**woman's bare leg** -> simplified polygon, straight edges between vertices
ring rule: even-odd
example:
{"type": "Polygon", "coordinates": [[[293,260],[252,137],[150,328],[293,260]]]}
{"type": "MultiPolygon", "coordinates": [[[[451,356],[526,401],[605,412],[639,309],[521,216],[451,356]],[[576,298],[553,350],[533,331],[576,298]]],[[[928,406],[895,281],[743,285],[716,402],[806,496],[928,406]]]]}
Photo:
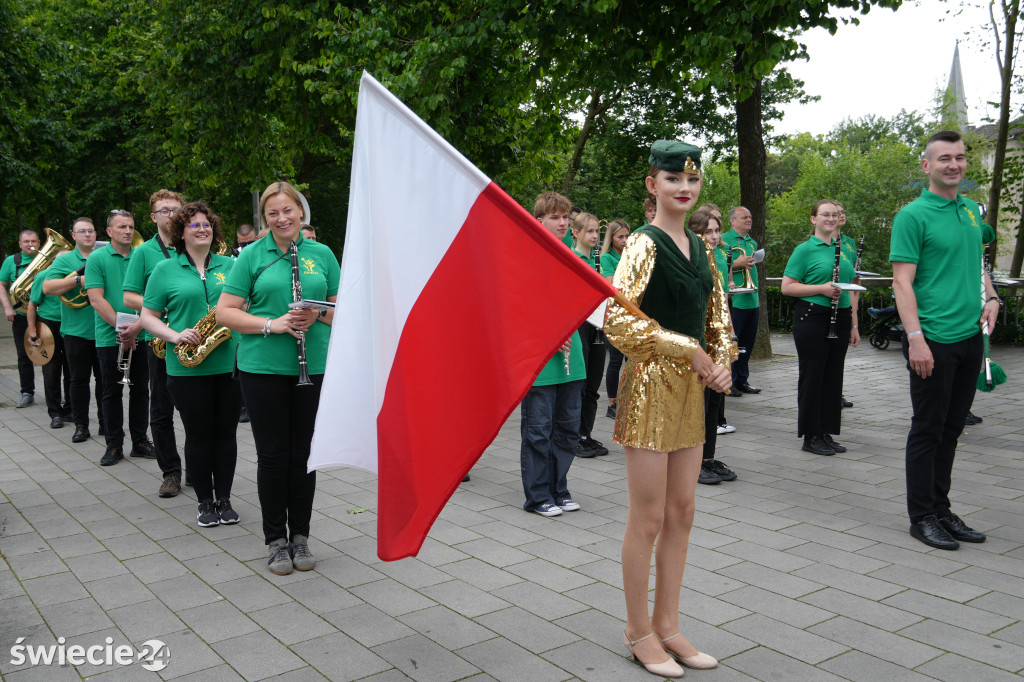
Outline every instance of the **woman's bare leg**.
{"type": "MultiPolygon", "coordinates": [[[[679,607],[680,593],[686,560],[690,533],[693,525],[695,510],[695,494],[702,456],[702,446],[697,446],[668,453],[664,518],[662,530],[657,542],[655,595],[652,625],[659,637],[666,638],[679,632],[679,607]]],[[[681,656],[695,656],[699,652],[683,637],[676,637],[663,646],[681,656]]]]}

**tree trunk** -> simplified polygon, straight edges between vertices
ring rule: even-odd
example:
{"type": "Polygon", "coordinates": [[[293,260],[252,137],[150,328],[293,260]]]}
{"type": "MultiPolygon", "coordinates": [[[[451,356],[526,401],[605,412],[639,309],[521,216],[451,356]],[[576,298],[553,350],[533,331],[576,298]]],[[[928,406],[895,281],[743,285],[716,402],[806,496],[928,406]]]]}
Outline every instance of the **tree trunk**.
{"type": "Polygon", "coordinates": [[[607,112],[619,97],[618,93],[602,102],[603,93],[597,89],[592,90],[585,120],[578,136],[573,153],[562,184],[562,192],[567,193],[572,185],[575,177],[579,172],[586,143],[593,133],[596,121],[607,112]]]}
{"type": "Polygon", "coordinates": [[[1024,218],[1023,216],[1017,228],[1016,243],[1012,259],[1009,276],[1015,278],[1020,277],[1022,266],[1024,262],[1024,218]]]}
{"type": "MultiPolygon", "coordinates": [[[[762,119],[762,89],[759,81],[750,96],[736,103],[736,117],[741,204],[750,211],[752,219],[751,235],[760,247],[764,247],[766,240],[766,157],[762,119]]],[[[751,352],[751,357],[755,359],[771,358],[772,352],[768,322],[767,295],[765,281],[766,271],[763,263],[758,265],[759,294],[761,310],[757,339],[751,352]]]]}
{"type": "MultiPolygon", "coordinates": [[[[1004,53],[1001,65],[1001,101],[995,148],[995,155],[990,188],[987,218],[988,224],[993,227],[996,237],[989,246],[989,261],[996,264],[998,237],[998,221],[1003,179],[1010,113],[1010,103],[1015,47],[1017,14],[1015,10],[1005,11],[1004,17],[1006,22],[1004,53]]],[[[1018,238],[1016,252],[1021,246],[1018,238]]]]}

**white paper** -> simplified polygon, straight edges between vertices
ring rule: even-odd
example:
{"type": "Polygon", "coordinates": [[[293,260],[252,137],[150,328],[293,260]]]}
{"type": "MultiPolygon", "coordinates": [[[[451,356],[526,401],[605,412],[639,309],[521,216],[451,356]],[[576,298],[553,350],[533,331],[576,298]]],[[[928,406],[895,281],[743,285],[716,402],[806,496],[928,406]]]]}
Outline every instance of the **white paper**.
{"type": "Polygon", "coordinates": [[[586,321],[599,329],[603,329],[606,311],[609,299],[607,299],[601,303],[587,319],[586,321]]]}

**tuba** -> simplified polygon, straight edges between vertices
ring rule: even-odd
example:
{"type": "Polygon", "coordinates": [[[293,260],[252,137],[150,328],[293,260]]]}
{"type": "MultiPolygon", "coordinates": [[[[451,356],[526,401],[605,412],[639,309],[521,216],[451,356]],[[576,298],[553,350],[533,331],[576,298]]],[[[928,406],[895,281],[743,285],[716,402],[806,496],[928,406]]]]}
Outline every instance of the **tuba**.
{"type": "Polygon", "coordinates": [[[195,367],[202,363],[217,346],[231,338],[231,330],[223,326],[216,326],[216,306],[213,306],[193,327],[199,332],[203,339],[198,345],[194,344],[180,343],[175,346],[174,350],[181,364],[186,367],[195,367]]]}
{"type": "Polygon", "coordinates": [[[12,304],[14,308],[23,307],[27,308],[32,285],[36,276],[50,266],[55,258],[62,253],[72,250],[73,246],[56,231],[46,228],[47,240],[26,269],[14,281],[9,291],[12,304]]]}
{"type": "MultiPolygon", "coordinates": [[[[743,282],[740,288],[754,290],[758,289],[754,285],[749,267],[743,269],[743,282]]],[[[731,247],[730,255],[736,251],[740,251],[740,255],[747,256],[743,248],[739,246],[731,247]]],[[[730,284],[732,283],[730,274],[730,284]]]]}
{"type": "MultiPolygon", "coordinates": [[[[80,286],[75,292],[69,291],[64,294],[58,295],[63,304],[73,309],[80,309],[90,304],[87,291],[84,286],[80,286]]],[[[84,276],[84,266],[78,270],[74,270],[64,277],[64,279],[71,280],[78,276],[84,276]]]]}

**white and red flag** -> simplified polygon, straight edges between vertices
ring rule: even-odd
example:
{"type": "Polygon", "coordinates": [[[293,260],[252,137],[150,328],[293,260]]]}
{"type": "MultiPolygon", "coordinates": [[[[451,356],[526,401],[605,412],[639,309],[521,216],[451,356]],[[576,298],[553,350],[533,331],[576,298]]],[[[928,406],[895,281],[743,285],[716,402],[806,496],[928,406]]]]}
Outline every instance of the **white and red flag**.
{"type": "Polygon", "coordinates": [[[338,300],[308,469],[348,465],[378,474],[378,556],[385,561],[416,555],[437,515],[524,396],[548,360],[603,299],[613,295],[615,289],[366,72],[360,83],[346,235],[338,300]]]}

